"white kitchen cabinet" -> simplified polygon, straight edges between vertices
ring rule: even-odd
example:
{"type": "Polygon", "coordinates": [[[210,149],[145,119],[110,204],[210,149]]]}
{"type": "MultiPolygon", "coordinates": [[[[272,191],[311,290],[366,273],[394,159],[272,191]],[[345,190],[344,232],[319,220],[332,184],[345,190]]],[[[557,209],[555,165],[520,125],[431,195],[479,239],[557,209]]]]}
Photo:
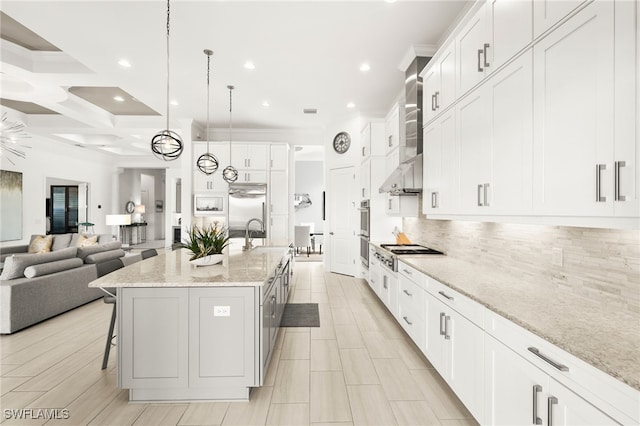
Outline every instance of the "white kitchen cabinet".
{"type": "Polygon", "coordinates": [[[439,50],[435,58],[432,59],[422,74],[423,82],[423,122],[427,123],[450,105],[455,100],[456,80],[456,70],[455,43],[450,43],[439,50]]]}
{"type": "Polygon", "coordinates": [[[272,215],[269,219],[269,231],[267,236],[270,244],[275,245],[287,245],[291,243],[291,239],[289,236],[289,215],[272,215]]]}
{"type": "Polygon", "coordinates": [[[540,35],[567,16],[570,13],[584,3],[592,0],[535,0],[533,3],[533,8],[534,36],[536,37],[540,35]]]}
{"type": "Polygon", "coordinates": [[[397,273],[392,271],[382,265],[379,270],[380,282],[380,291],[379,296],[387,308],[394,317],[394,318],[398,318],[398,280],[397,273]]]}
{"type": "Polygon", "coordinates": [[[380,292],[381,286],[380,282],[381,278],[380,271],[381,267],[380,262],[375,256],[375,249],[371,246],[369,246],[369,277],[368,281],[369,285],[374,292],[380,297],[380,292]]]}
{"type": "Polygon", "coordinates": [[[413,281],[413,271],[405,272],[403,270],[407,271],[406,267],[400,264],[398,278],[398,313],[397,320],[419,349],[424,353],[426,342],[426,312],[425,308],[426,298],[426,292],[419,283],[413,281]]]}
{"type": "Polygon", "coordinates": [[[371,156],[385,156],[387,141],[385,137],[385,123],[381,121],[376,121],[374,122],[368,122],[363,128],[360,133],[361,147],[360,157],[361,161],[364,161],[371,156]]]}
{"type": "Polygon", "coordinates": [[[544,402],[545,406],[543,409],[547,418],[546,426],[595,426],[620,425],[618,423],[591,404],[566,387],[559,383],[554,379],[550,379],[549,384],[549,393],[544,402]]]}
{"type": "Polygon", "coordinates": [[[267,171],[263,170],[256,170],[254,171],[250,170],[246,170],[238,169],[238,178],[236,182],[241,183],[267,183],[267,171]]]}
{"type": "Polygon", "coordinates": [[[206,142],[193,142],[193,167],[194,179],[193,184],[194,192],[205,192],[210,191],[223,192],[227,192],[228,184],[224,180],[222,176],[222,170],[230,164],[230,153],[229,144],[225,142],[209,142],[209,151],[218,159],[218,170],[210,175],[206,175],[197,168],[197,161],[199,157],[207,152],[207,146],[206,142]]]}
{"type": "Polygon", "coordinates": [[[489,0],[477,11],[461,29],[456,38],[456,86],[458,96],[462,95],[485,78],[511,58],[519,51],[525,48],[532,40],[532,5],[533,1],[489,0]]]}
{"type": "Polygon", "coordinates": [[[457,212],[459,199],[458,190],[458,167],[456,133],[455,110],[453,108],[446,113],[442,115],[426,127],[423,132],[424,151],[423,156],[423,213],[429,217],[457,212]]]}
{"type": "Polygon", "coordinates": [[[405,124],[404,120],[405,116],[405,107],[396,103],[388,113],[385,119],[385,155],[389,155],[390,152],[399,147],[405,138],[405,124]]]}
{"type": "Polygon", "coordinates": [[[361,164],[360,169],[360,196],[363,200],[371,198],[371,161],[369,157],[361,164]]]}
{"type": "Polygon", "coordinates": [[[269,161],[270,170],[275,170],[286,171],[288,168],[289,160],[288,156],[289,152],[289,148],[288,144],[271,144],[270,147],[270,163],[269,161]]]}
{"type": "Polygon", "coordinates": [[[269,145],[265,143],[249,143],[233,142],[231,149],[232,159],[237,170],[267,170],[267,165],[268,149],[269,145]]]}
{"type": "Polygon", "coordinates": [[[288,175],[286,171],[272,171],[270,173],[269,187],[268,188],[270,203],[270,213],[273,215],[279,215],[283,214],[287,215],[289,212],[289,202],[290,196],[288,188],[288,175]]]}
{"type": "MultiPolygon", "coordinates": [[[[534,46],[534,214],[561,216],[614,216],[614,121],[615,117],[614,98],[614,3],[609,1],[594,1],[534,46]]],[[[617,157],[616,161],[625,160],[617,157]]]]}

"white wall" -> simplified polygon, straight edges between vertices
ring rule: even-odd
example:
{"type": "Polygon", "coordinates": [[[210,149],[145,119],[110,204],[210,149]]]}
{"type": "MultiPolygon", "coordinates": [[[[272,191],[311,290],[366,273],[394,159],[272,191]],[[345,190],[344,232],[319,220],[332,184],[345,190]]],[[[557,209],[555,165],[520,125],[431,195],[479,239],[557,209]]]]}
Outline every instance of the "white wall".
{"type": "Polygon", "coordinates": [[[22,240],[0,242],[1,246],[7,246],[27,244],[32,234],[45,234],[46,230],[45,209],[45,201],[48,195],[46,182],[48,178],[52,178],[80,182],[87,182],[89,186],[89,221],[95,224],[94,228],[96,233],[111,233],[105,224],[105,215],[110,213],[112,206],[112,181],[117,169],[113,166],[114,156],[71,146],[57,144],[53,145],[50,141],[35,136],[22,143],[33,148],[24,150],[27,155],[26,159],[11,157],[15,165],[11,164],[5,156],[0,157],[0,169],[21,172],[23,176],[23,211],[22,240]]]}
{"type": "Polygon", "coordinates": [[[295,183],[294,194],[309,194],[309,197],[312,202],[311,206],[300,208],[295,211],[295,224],[306,223],[315,223],[315,232],[322,232],[324,229],[324,222],[322,216],[322,194],[325,189],[324,174],[324,161],[295,161],[295,183]]]}

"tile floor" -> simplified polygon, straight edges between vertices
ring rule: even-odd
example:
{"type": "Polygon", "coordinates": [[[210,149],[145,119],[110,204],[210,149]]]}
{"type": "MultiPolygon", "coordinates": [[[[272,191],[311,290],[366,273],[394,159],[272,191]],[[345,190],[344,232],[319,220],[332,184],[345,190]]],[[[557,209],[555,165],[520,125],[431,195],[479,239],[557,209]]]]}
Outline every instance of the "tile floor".
{"type": "Polygon", "coordinates": [[[127,403],[127,391],[115,388],[115,356],[111,357],[108,370],[102,371],[100,367],[111,306],[97,301],[9,336],[0,336],[0,421],[3,426],[16,424],[131,425],[441,425],[475,425],[473,418],[407,337],[364,281],[341,275],[324,273],[322,262],[296,263],[291,303],[319,302],[321,326],[317,328],[293,328],[281,329],[264,387],[253,390],[250,402],[151,404],[127,403]],[[19,420],[8,418],[6,409],[66,408],[69,419],[51,420],[39,419],[19,420]]]}

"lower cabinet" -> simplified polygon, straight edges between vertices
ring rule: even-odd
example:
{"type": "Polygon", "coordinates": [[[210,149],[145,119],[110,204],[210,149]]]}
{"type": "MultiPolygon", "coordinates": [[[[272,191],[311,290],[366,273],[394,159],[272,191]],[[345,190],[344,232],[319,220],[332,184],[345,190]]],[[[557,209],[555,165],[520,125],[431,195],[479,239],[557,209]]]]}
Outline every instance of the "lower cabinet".
{"type": "Polygon", "coordinates": [[[257,314],[258,303],[256,293],[262,287],[228,287],[224,288],[121,288],[118,294],[118,387],[130,389],[130,401],[167,400],[232,399],[247,399],[250,387],[259,385],[258,375],[257,314]]]}
{"type": "Polygon", "coordinates": [[[398,281],[397,274],[391,271],[382,265],[379,270],[380,288],[379,296],[387,308],[395,318],[398,318],[398,281]]]}
{"type": "Polygon", "coordinates": [[[490,335],[485,336],[485,379],[486,385],[485,418],[486,424],[499,425],[576,425],[614,425],[618,423],[591,404],[532,364],[490,335]]]}

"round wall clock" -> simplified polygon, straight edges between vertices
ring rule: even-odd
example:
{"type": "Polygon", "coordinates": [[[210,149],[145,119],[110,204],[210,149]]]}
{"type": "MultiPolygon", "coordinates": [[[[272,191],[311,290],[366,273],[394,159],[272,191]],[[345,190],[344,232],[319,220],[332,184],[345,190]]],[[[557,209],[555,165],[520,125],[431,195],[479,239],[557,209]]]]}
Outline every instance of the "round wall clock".
{"type": "Polygon", "coordinates": [[[128,201],[125,206],[125,211],[130,214],[134,212],[135,208],[135,204],[131,201],[128,201]]]}
{"type": "Polygon", "coordinates": [[[351,140],[350,135],[346,132],[339,132],[334,138],[333,143],[333,147],[336,152],[340,154],[346,153],[349,148],[351,140]]]}

